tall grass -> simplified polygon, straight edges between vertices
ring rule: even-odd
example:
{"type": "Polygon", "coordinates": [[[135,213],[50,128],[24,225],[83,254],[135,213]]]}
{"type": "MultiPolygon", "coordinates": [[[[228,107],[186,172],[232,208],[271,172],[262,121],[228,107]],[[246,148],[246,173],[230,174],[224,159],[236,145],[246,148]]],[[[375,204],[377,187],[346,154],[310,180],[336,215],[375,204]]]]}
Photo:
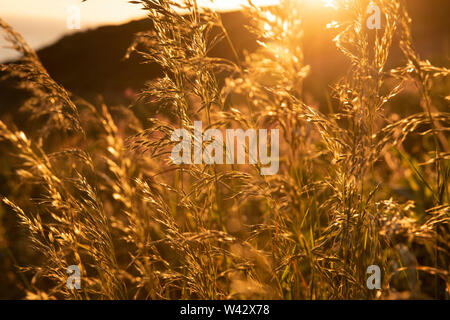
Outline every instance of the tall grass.
{"type": "Polygon", "coordinates": [[[279,6],[259,9],[250,3],[246,11],[253,23],[248,27],[258,38],[259,48],[255,53],[239,56],[218,13],[199,7],[194,0],[177,3],[165,0],[142,0],[133,2],[144,7],[154,29],[137,35],[127,54],[138,53],[148,62],[161,64],[165,75],[143,87],[139,99],[158,112],[153,119],[138,119],[130,108],[95,105],[70,94],[50,77],[34,51],[1,19],[0,24],[13,46],[24,55],[18,63],[0,66],[1,70],[21,79],[20,85],[33,91],[33,95],[24,105],[43,128],[30,136],[0,121],[0,137],[18,165],[15,176],[25,188],[2,199],[15,213],[22,227],[28,231],[31,245],[42,255],[35,265],[21,267],[31,281],[24,280],[26,298],[123,299],[252,299],[333,299],[446,297],[450,291],[449,264],[449,160],[448,135],[450,115],[433,104],[433,83],[449,76],[449,69],[433,66],[414,51],[409,18],[403,0],[375,0],[383,13],[383,30],[371,30],[365,27],[369,1],[338,0],[342,20],[336,23],[335,45],[350,61],[350,70],[329,89],[337,108],[326,114],[305,102],[303,81],[315,73],[305,62],[302,19],[304,1],[282,0],[279,6]],[[193,133],[195,120],[202,120],[210,128],[280,128],[280,171],[274,176],[261,176],[258,165],[175,165],[170,159],[172,130],[183,127],[193,133]],[[411,84],[418,87],[423,112],[401,118],[391,110],[397,97],[411,84]],[[82,290],[68,290],[66,267],[76,264],[82,271],[82,290]],[[373,264],[382,269],[382,290],[368,290],[366,269],[373,264]],[[221,40],[236,54],[233,61],[208,56],[210,49],[221,40]],[[389,67],[389,53],[396,45],[404,55],[404,65],[389,67]],[[407,185],[418,196],[405,202],[393,190],[399,184],[407,185]],[[53,132],[61,135],[65,141],[57,146],[46,143],[53,132]],[[421,150],[410,152],[403,143],[412,138],[421,150]]]}

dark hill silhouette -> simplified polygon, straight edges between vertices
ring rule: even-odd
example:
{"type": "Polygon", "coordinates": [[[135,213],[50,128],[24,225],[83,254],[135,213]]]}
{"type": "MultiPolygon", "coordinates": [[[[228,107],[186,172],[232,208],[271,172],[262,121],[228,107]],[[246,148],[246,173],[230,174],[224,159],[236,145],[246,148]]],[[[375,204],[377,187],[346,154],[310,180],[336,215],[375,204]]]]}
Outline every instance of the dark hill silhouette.
{"type": "MultiPolygon", "coordinates": [[[[75,94],[89,100],[101,94],[108,103],[125,103],[130,102],[130,92],[138,91],[146,81],[156,78],[161,74],[161,68],[156,64],[143,64],[141,58],[136,54],[132,54],[129,59],[124,59],[127,49],[133,40],[134,34],[143,31],[152,29],[151,20],[143,19],[116,26],[105,26],[65,36],[54,44],[37,51],[42,62],[53,79],[75,94]]],[[[241,12],[222,13],[222,20],[230,35],[238,52],[242,56],[243,50],[254,51],[257,45],[255,38],[242,26],[249,21],[241,12]]],[[[21,102],[24,93],[13,88],[15,82],[10,79],[6,81],[0,82],[1,113],[15,110],[21,102]]],[[[211,56],[227,58],[234,60],[232,51],[227,42],[223,41],[210,51],[211,56]]]]}
{"type": "MultiPolygon", "coordinates": [[[[82,32],[65,37],[52,46],[42,49],[38,53],[44,65],[55,80],[76,94],[90,96],[100,93],[110,98],[119,99],[127,88],[140,89],[145,81],[157,77],[162,72],[157,64],[143,64],[137,55],[132,55],[130,59],[123,59],[127,49],[133,39],[134,34],[141,31],[152,29],[152,23],[147,18],[118,26],[105,26],[94,30],[82,32]]],[[[257,47],[254,37],[242,25],[248,21],[241,12],[222,13],[222,18],[239,52],[244,49],[253,50],[257,47]]],[[[211,56],[218,56],[233,60],[233,53],[224,40],[211,51],[211,56]]]]}

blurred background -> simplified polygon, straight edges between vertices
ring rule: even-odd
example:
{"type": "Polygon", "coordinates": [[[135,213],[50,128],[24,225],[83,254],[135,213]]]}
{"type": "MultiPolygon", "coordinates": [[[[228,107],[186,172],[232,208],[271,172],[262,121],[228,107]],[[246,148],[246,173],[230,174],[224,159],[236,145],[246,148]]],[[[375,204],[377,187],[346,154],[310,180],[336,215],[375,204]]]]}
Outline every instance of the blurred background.
{"type": "MultiPolygon", "coordinates": [[[[138,5],[131,4],[126,0],[91,0],[84,2],[80,0],[1,0],[0,5],[0,16],[17,31],[22,34],[24,38],[38,53],[44,65],[54,79],[76,94],[88,99],[100,94],[110,103],[124,103],[131,102],[135,91],[140,89],[145,81],[156,77],[159,73],[158,65],[140,65],[138,60],[123,61],[126,50],[133,38],[134,33],[151,28],[151,22],[144,20],[145,16],[138,5]],[[69,30],[67,26],[68,8],[75,5],[80,8],[81,17],[81,30],[69,30]]],[[[325,0],[307,0],[306,12],[304,20],[305,58],[312,69],[311,76],[307,79],[306,88],[310,88],[311,100],[316,99],[318,103],[325,101],[323,83],[333,83],[340,77],[347,66],[346,60],[336,49],[332,41],[336,34],[335,30],[326,29],[326,25],[336,18],[336,11],[328,4],[333,2],[325,0]]],[[[423,58],[429,59],[434,65],[447,66],[449,59],[449,37],[448,16],[450,12],[450,0],[406,0],[413,23],[412,27],[416,48],[423,58]]],[[[253,51],[257,47],[255,39],[243,26],[248,23],[248,19],[237,10],[247,3],[245,0],[221,0],[212,2],[208,0],[200,0],[198,5],[210,7],[222,12],[225,25],[229,28],[230,35],[240,51],[253,51]]],[[[2,83],[0,87],[0,93],[3,98],[0,113],[15,106],[16,97],[9,84],[2,83]]],[[[0,62],[10,61],[18,58],[17,54],[9,48],[6,41],[0,36],[0,62]]],[[[232,53],[228,46],[220,44],[212,51],[212,55],[233,59],[232,53]]],[[[276,3],[276,0],[254,0],[255,5],[265,5],[276,3]]],[[[393,51],[391,56],[395,64],[397,52],[393,51]]]]}

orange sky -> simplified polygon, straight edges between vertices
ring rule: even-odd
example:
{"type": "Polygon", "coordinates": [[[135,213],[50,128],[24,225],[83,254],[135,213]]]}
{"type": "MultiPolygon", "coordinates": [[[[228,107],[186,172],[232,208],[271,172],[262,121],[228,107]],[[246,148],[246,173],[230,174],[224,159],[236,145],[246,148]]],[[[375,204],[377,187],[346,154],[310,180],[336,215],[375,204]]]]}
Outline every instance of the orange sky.
{"type": "MultiPolygon", "coordinates": [[[[127,0],[89,0],[83,3],[79,0],[0,0],[0,16],[38,16],[42,18],[57,19],[63,18],[66,14],[67,7],[71,5],[79,5],[82,10],[83,18],[87,23],[110,22],[117,22],[143,15],[139,5],[129,4],[127,0]]],[[[198,0],[199,6],[204,6],[213,7],[219,10],[225,10],[236,9],[241,5],[247,3],[247,0],[217,0],[213,2],[209,0],[198,0]]],[[[256,4],[272,4],[277,2],[277,0],[252,0],[256,4]]]]}

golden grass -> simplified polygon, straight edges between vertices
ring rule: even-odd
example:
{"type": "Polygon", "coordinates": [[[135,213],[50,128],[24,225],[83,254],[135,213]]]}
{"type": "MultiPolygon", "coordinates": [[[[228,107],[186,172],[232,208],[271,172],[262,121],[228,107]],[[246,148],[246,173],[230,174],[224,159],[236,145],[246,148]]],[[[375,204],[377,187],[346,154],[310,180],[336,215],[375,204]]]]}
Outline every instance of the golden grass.
{"type": "Polygon", "coordinates": [[[270,8],[249,7],[247,11],[253,22],[249,27],[259,38],[260,50],[234,61],[208,57],[208,51],[218,40],[232,44],[218,14],[197,8],[196,1],[189,0],[183,5],[185,14],[176,13],[167,0],[140,0],[154,26],[154,31],[137,35],[129,52],[138,51],[148,62],[156,62],[164,68],[164,76],[143,89],[139,99],[149,101],[165,115],[149,120],[136,118],[131,109],[94,105],[73,96],[52,80],[31,48],[1,19],[0,24],[14,46],[24,56],[20,62],[0,67],[23,80],[20,84],[34,92],[33,97],[24,105],[43,125],[32,139],[0,122],[0,140],[4,140],[21,165],[14,173],[26,187],[2,200],[16,213],[22,227],[29,231],[31,245],[43,256],[35,266],[24,266],[34,277],[23,287],[28,298],[121,299],[251,299],[352,299],[395,298],[402,291],[408,297],[445,297],[449,292],[449,160],[448,135],[450,115],[433,105],[433,83],[448,76],[450,70],[433,66],[415,52],[409,26],[411,21],[401,0],[377,0],[385,18],[383,30],[370,30],[365,27],[367,1],[339,0],[348,20],[340,21],[335,42],[337,47],[351,62],[350,70],[332,89],[332,96],[338,101],[339,109],[326,115],[304,102],[303,81],[311,73],[303,54],[301,11],[302,0],[283,0],[279,6],[270,8]],[[169,160],[172,130],[182,127],[192,132],[194,119],[216,128],[280,128],[280,171],[274,176],[260,176],[259,165],[175,165],[169,160]],[[411,82],[418,86],[423,112],[398,119],[391,114],[392,101],[411,82]],[[382,269],[382,290],[368,290],[366,268],[374,263],[382,269]],[[81,267],[82,290],[68,290],[66,268],[75,264],[81,267]],[[398,184],[409,184],[419,197],[403,202],[392,190],[398,184]],[[386,68],[391,48],[398,43],[406,64],[390,68],[386,68]],[[45,140],[56,131],[68,140],[54,151],[46,145],[45,140]],[[412,135],[421,150],[412,154],[402,144],[412,135]],[[219,73],[228,76],[223,84],[217,77],[219,73]]]}

